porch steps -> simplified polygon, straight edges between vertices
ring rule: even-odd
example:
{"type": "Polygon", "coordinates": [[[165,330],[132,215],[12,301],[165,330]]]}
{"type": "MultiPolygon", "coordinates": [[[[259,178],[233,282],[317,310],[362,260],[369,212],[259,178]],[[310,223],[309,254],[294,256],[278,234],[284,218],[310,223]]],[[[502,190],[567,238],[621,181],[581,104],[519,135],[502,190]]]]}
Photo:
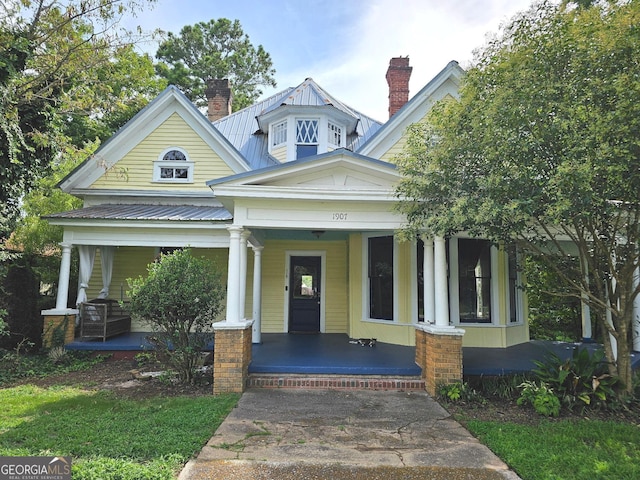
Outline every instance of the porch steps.
{"type": "Polygon", "coordinates": [[[425,391],[425,381],[419,376],[387,376],[365,375],[332,375],[326,374],[318,375],[251,373],[247,380],[247,388],[297,389],[338,390],[372,390],[395,391],[425,391]]]}

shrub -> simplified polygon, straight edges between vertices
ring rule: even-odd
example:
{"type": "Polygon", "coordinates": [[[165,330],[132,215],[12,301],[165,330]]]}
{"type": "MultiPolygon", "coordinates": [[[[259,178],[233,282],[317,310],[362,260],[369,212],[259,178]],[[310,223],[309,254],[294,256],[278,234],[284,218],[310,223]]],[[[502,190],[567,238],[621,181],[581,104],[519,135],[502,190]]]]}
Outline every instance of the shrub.
{"type": "Polygon", "coordinates": [[[437,395],[438,399],[454,403],[461,402],[478,402],[482,403],[484,400],[481,395],[466,382],[454,382],[456,383],[442,384],[437,387],[437,395]]]}
{"type": "Polygon", "coordinates": [[[595,350],[591,355],[588,349],[574,349],[572,356],[565,360],[552,353],[543,361],[535,361],[536,367],[533,371],[538,379],[550,385],[567,408],[572,409],[577,405],[597,407],[598,406],[607,406],[617,400],[614,389],[618,379],[608,373],[603,350],[595,350]]]}
{"type": "Polygon", "coordinates": [[[537,413],[546,416],[558,416],[560,411],[561,405],[560,401],[551,388],[544,382],[537,383],[534,381],[524,381],[519,387],[521,391],[521,395],[517,402],[518,405],[527,404],[531,405],[537,413]]]}
{"type": "Polygon", "coordinates": [[[177,372],[179,380],[185,382],[193,382],[195,370],[199,366],[202,351],[213,338],[211,325],[221,311],[224,292],[224,284],[216,267],[209,259],[193,257],[189,248],[161,256],[158,261],[148,265],[148,276],[144,278],[128,279],[129,288],[128,295],[131,300],[130,311],[133,316],[149,326],[154,333],[148,338],[154,346],[159,360],[177,372]]]}

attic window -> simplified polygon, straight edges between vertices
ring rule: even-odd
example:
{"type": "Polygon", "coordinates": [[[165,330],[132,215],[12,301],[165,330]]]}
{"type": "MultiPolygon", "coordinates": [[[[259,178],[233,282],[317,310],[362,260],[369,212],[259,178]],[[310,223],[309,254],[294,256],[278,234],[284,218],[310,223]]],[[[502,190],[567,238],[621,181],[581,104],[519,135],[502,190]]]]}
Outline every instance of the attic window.
{"type": "Polygon", "coordinates": [[[287,122],[286,120],[277,124],[272,127],[272,141],[271,145],[274,147],[284,144],[286,144],[287,140],[287,122]]]}
{"type": "Polygon", "coordinates": [[[172,147],[165,149],[154,163],[153,181],[167,183],[193,183],[193,173],[194,163],[189,161],[187,152],[179,147],[172,147]]]}
{"type": "Polygon", "coordinates": [[[328,144],[337,147],[342,147],[343,145],[342,141],[344,137],[343,132],[343,128],[331,122],[328,122],[328,144]]]}
{"type": "Polygon", "coordinates": [[[318,142],[319,134],[318,136],[319,123],[317,119],[297,119],[296,138],[296,158],[299,159],[318,154],[318,142]]]}

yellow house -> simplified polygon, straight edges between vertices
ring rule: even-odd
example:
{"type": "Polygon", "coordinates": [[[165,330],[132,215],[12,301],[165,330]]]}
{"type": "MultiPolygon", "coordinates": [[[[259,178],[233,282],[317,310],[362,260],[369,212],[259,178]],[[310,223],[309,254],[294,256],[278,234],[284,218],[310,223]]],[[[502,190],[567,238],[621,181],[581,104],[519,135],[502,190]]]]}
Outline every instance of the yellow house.
{"type": "MultiPolygon", "coordinates": [[[[514,253],[463,234],[449,238],[423,238],[402,242],[395,235],[406,223],[395,207],[394,188],[400,177],[392,159],[404,146],[406,127],[423,119],[434,103],[448,96],[456,97],[463,70],[453,61],[408,101],[409,58],[393,58],[386,76],[390,87],[390,119],[383,124],[343,104],[310,79],[232,114],[229,82],[216,80],[209,83],[209,115],[204,115],[178,90],[171,86],[132,119],[94,154],[59,183],[64,191],[84,199],[83,209],[51,215],[48,221],[64,227],[63,256],[56,309],[49,314],[72,312],[87,298],[104,297],[126,300],[126,278],[140,275],[161,251],[188,246],[215,261],[227,277],[226,309],[221,325],[250,325],[252,341],[259,344],[262,333],[341,333],[353,338],[376,338],[378,342],[415,346],[417,329],[451,332],[462,337],[463,346],[505,347],[529,341],[525,299],[518,285],[514,253]],[[79,298],[67,298],[71,248],[80,252],[79,298]]],[[[133,322],[134,332],[145,328],[133,322]]]]}

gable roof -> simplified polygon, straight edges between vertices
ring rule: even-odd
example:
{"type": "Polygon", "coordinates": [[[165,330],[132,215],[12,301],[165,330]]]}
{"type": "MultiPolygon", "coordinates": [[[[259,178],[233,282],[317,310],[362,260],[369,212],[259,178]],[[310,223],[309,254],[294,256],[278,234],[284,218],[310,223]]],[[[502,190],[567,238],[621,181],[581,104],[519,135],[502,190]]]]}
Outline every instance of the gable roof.
{"type": "Polygon", "coordinates": [[[229,203],[224,197],[248,196],[258,198],[265,194],[270,198],[306,198],[346,200],[386,200],[394,198],[393,185],[400,179],[400,174],[393,164],[357,154],[345,149],[338,149],[331,152],[284,163],[207,182],[208,186],[213,190],[217,198],[229,209],[229,203]]]}
{"type": "Polygon", "coordinates": [[[183,93],[174,86],[169,86],[156,98],[141,110],[102,145],[98,149],[93,155],[86,159],[58,183],[59,187],[68,193],[78,192],[88,188],[94,182],[104,174],[106,168],[111,168],[130,151],[149,135],[174,113],[178,113],[201,138],[222,158],[232,171],[239,173],[251,169],[242,156],[224,136],[214,128],[208,120],[183,93]],[[101,168],[96,168],[96,160],[101,158],[105,165],[101,168]]]}
{"type": "Polygon", "coordinates": [[[380,158],[403,136],[408,126],[422,120],[432,105],[447,95],[457,98],[459,85],[465,72],[459,65],[457,61],[451,61],[413,97],[364,143],[356,150],[359,154],[380,158]]]}
{"type": "Polygon", "coordinates": [[[268,152],[268,144],[266,135],[262,132],[259,117],[270,113],[281,107],[326,106],[331,106],[354,120],[355,130],[347,139],[347,148],[354,151],[361,145],[372,137],[383,124],[349,107],[329,94],[310,78],[309,78],[296,87],[290,87],[267,98],[253,105],[215,121],[213,124],[243,156],[253,170],[280,164],[268,152]]]}

